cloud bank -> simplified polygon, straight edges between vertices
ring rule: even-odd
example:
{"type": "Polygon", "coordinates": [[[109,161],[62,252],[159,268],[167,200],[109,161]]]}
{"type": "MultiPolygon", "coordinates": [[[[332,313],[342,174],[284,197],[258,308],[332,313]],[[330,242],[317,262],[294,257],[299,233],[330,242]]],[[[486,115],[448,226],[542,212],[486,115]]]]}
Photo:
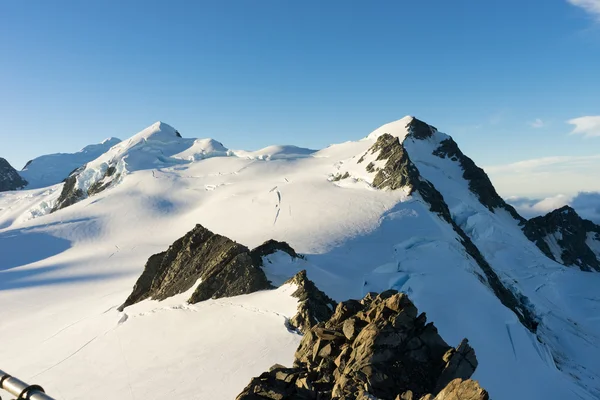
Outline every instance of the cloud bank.
{"type": "Polygon", "coordinates": [[[565,205],[569,205],[574,208],[581,217],[592,221],[600,225],[600,192],[581,192],[573,196],[559,195],[543,198],[537,198],[513,197],[505,199],[509,204],[513,205],[522,216],[529,219],[530,218],[546,214],[565,205]]]}
{"type": "Polygon", "coordinates": [[[505,197],[523,197],[540,199],[554,196],[559,192],[571,197],[580,192],[589,191],[600,191],[600,154],[589,156],[569,156],[549,157],[527,160],[509,164],[488,166],[484,167],[491,179],[498,192],[505,197]]]}

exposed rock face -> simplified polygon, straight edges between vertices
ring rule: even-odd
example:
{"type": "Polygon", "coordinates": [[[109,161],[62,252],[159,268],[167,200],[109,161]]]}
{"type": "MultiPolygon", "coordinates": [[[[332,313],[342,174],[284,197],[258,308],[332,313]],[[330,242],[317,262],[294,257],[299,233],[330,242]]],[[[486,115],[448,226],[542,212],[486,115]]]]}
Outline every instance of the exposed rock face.
{"type": "Polygon", "coordinates": [[[281,399],[315,400],[346,399],[379,399],[383,400],[432,398],[440,399],[488,399],[487,393],[472,381],[461,381],[471,376],[478,364],[473,350],[465,339],[456,349],[451,348],[439,335],[432,323],[427,324],[425,314],[420,314],[406,295],[391,290],[380,294],[369,294],[361,301],[352,300],[340,303],[329,320],[316,325],[306,333],[295,355],[295,360],[292,369],[277,365],[251,381],[236,400],[281,399]]]}
{"type": "MultiPolygon", "coordinates": [[[[372,153],[379,152],[377,161],[383,160],[387,160],[384,168],[379,170],[375,176],[372,185],[377,188],[382,189],[387,188],[394,190],[406,187],[412,188],[411,193],[414,188],[414,184],[418,181],[419,173],[417,169],[410,159],[406,151],[400,142],[398,138],[386,133],[380,136],[370,150],[372,153]]],[[[366,170],[369,171],[369,165],[366,170]]]]}
{"type": "Polygon", "coordinates": [[[597,243],[596,249],[600,249],[600,226],[581,218],[574,209],[568,206],[564,206],[545,215],[531,219],[525,223],[523,230],[526,236],[537,245],[540,250],[550,258],[567,266],[576,266],[585,271],[600,271],[600,250],[596,252],[588,245],[593,242],[597,243]]]}
{"type": "Polygon", "coordinates": [[[6,159],[0,157],[0,192],[4,191],[8,191],[20,189],[24,187],[28,184],[8,162],[6,159]]]}
{"type": "Polygon", "coordinates": [[[441,158],[449,158],[454,161],[458,161],[463,169],[463,177],[469,184],[469,188],[478,198],[481,203],[493,212],[497,208],[502,208],[509,212],[519,222],[524,223],[525,219],[519,215],[515,209],[504,201],[498,194],[486,173],[461,151],[456,142],[451,137],[441,142],[439,147],[432,153],[441,158]]]}
{"type": "Polygon", "coordinates": [[[277,251],[281,251],[286,253],[293,258],[303,258],[302,256],[297,254],[293,248],[286,242],[281,242],[271,239],[262,244],[251,251],[251,256],[255,265],[262,265],[262,257],[275,253],[277,251]]]}
{"type": "Polygon", "coordinates": [[[116,168],[113,166],[109,166],[102,177],[93,183],[85,193],[82,189],[76,187],[77,183],[77,179],[81,172],[85,170],[86,165],[83,166],[75,170],[65,179],[63,188],[57,201],[51,212],[54,212],[74,204],[89,196],[91,196],[99,193],[111,186],[114,181],[119,179],[120,174],[116,172],[116,168]]]}
{"type": "Polygon", "coordinates": [[[60,195],[56,203],[50,212],[54,212],[58,210],[69,206],[76,203],[85,197],[84,193],[80,188],[76,188],[77,180],[77,175],[86,167],[84,166],[79,168],[74,171],[65,179],[63,187],[60,195]]]}
{"type": "MultiPolygon", "coordinates": [[[[513,311],[525,327],[535,333],[538,323],[533,311],[528,308],[529,300],[523,295],[512,291],[505,287],[494,270],[465,232],[456,224],[442,195],[430,182],[424,179],[397,137],[385,133],[380,136],[369,151],[373,154],[379,152],[376,160],[387,160],[385,166],[377,172],[372,185],[380,189],[388,188],[392,190],[408,187],[410,195],[416,192],[429,204],[430,209],[451,225],[459,237],[468,254],[477,262],[485,276],[485,281],[504,305],[513,311]]],[[[466,163],[470,162],[473,166],[470,171],[480,178],[474,180],[476,187],[486,187],[485,193],[492,199],[495,195],[499,200],[496,204],[506,204],[497,194],[486,174],[469,159],[463,155],[466,163]],[[482,175],[478,175],[477,169],[482,175]]],[[[408,126],[410,135],[422,139],[429,137],[435,132],[434,128],[414,118],[408,126]]],[[[505,205],[511,209],[518,215],[511,206],[505,205]]],[[[462,154],[457,146],[455,150],[462,154]]],[[[519,215],[519,220],[523,219],[519,215]]]]}
{"type": "Polygon", "coordinates": [[[229,297],[272,288],[262,268],[262,257],[284,248],[289,253],[297,254],[287,243],[270,241],[251,251],[246,247],[220,235],[216,234],[197,224],[194,229],[173,243],[168,250],[150,257],[141,276],[136,283],[131,294],[120,308],[121,310],[128,306],[148,298],[162,300],[190,289],[196,284],[196,288],[188,301],[193,304],[212,298],[229,297]]]}
{"type": "Polygon", "coordinates": [[[413,117],[409,123],[407,127],[409,132],[409,136],[422,140],[431,137],[437,130],[435,127],[431,126],[424,122],[418,119],[413,117]]]}
{"type": "Polygon", "coordinates": [[[289,327],[304,333],[306,333],[313,327],[319,323],[329,320],[338,304],[317,288],[315,284],[307,278],[306,272],[304,269],[291,279],[285,282],[287,284],[295,284],[298,288],[292,295],[299,299],[298,313],[288,321],[289,327]]]}

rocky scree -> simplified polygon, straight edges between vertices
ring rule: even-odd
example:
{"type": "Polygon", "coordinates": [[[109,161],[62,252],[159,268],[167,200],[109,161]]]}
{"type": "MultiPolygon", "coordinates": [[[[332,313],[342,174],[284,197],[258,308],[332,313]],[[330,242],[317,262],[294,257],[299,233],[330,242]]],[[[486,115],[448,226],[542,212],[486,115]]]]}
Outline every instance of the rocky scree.
{"type": "MultiPolygon", "coordinates": [[[[535,333],[538,323],[534,312],[529,307],[530,302],[523,294],[514,292],[504,286],[497,274],[465,232],[456,224],[442,195],[431,183],[423,178],[399,139],[388,133],[383,133],[369,150],[373,154],[379,152],[377,160],[387,160],[384,167],[378,171],[373,181],[373,186],[380,189],[388,188],[392,190],[406,188],[410,194],[417,192],[429,206],[431,211],[436,213],[453,227],[466,251],[478,264],[485,276],[479,278],[491,288],[502,303],[514,312],[524,326],[535,333]]],[[[432,135],[436,129],[414,118],[409,127],[410,134],[422,139],[432,135]]],[[[495,192],[490,182],[491,189],[495,192]]]]}
{"type": "Polygon", "coordinates": [[[545,215],[528,220],[523,227],[524,234],[548,257],[567,266],[575,266],[584,271],[600,271],[600,254],[596,254],[587,244],[588,234],[600,243],[600,227],[592,222],[581,218],[574,209],[568,206],[564,206],[545,215]],[[560,260],[557,260],[550,248],[548,241],[553,235],[561,249],[560,260]]]}
{"type": "Polygon", "coordinates": [[[16,170],[10,164],[6,159],[0,157],[0,192],[6,191],[10,191],[24,188],[28,183],[28,182],[21,177],[16,170]]]}
{"type": "Polygon", "coordinates": [[[192,304],[212,298],[229,297],[273,288],[262,269],[262,257],[279,250],[284,251],[294,257],[299,257],[287,243],[271,240],[251,251],[246,247],[228,238],[214,233],[199,224],[184,236],[176,241],[165,251],[150,257],[131,294],[120,308],[121,311],[126,307],[148,298],[162,300],[187,291],[197,285],[188,302],[192,304]]]}
{"type": "Polygon", "coordinates": [[[450,347],[440,336],[433,324],[427,323],[425,314],[419,314],[416,308],[406,295],[391,290],[378,294],[368,293],[362,301],[351,300],[338,304],[332,316],[326,321],[318,323],[306,332],[296,352],[294,364],[290,369],[276,364],[270,370],[253,379],[236,400],[282,399],[299,400],[366,399],[394,400],[443,399],[486,400],[490,397],[476,382],[468,380],[478,366],[474,351],[465,339],[455,348],[450,347]]]}

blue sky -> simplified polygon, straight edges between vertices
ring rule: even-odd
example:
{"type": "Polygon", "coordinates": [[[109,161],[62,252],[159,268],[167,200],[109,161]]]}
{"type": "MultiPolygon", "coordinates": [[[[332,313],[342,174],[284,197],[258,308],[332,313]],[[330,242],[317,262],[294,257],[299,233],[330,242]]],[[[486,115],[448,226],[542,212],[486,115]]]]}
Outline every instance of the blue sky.
{"type": "MultiPolygon", "coordinates": [[[[271,144],[289,143],[314,148],[362,137],[381,125],[411,113],[452,135],[466,153],[509,183],[507,174],[514,162],[536,159],[586,159],[600,168],[600,120],[588,118],[570,126],[569,119],[600,116],[600,0],[410,1],[322,1],[240,0],[204,1],[106,0],[97,2],[28,0],[0,2],[0,154],[20,169],[29,158],[53,152],[70,152],[113,135],[125,139],[159,119],[176,127],[186,137],[214,137],[230,148],[256,149],[271,144]],[[578,127],[579,134],[568,134],[578,127]]],[[[550,195],[551,190],[513,190],[501,184],[500,191],[507,195],[550,195]]],[[[586,186],[594,179],[592,175],[571,191],[600,189],[586,186]]]]}

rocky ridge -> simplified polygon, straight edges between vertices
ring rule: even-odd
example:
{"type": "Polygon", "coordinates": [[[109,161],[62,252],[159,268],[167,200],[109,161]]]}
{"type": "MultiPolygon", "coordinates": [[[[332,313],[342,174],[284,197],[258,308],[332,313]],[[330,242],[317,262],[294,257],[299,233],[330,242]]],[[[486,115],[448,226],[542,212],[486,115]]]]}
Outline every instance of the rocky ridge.
{"type": "Polygon", "coordinates": [[[575,266],[584,271],[600,271],[600,227],[592,222],[581,218],[574,209],[569,206],[564,206],[545,215],[528,220],[523,227],[524,234],[548,257],[567,266],[575,266]],[[597,253],[589,245],[592,241],[597,242],[597,253]],[[556,252],[551,249],[557,245],[556,252]]]}
{"type": "Polygon", "coordinates": [[[6,191],[10,191],[20,189],[27,185],[27,181],[22,178],[18,173],[10,164],[6,159],[0,157],[0,192],[6,191]]]}
{"type": "Polygon", "coordinates": [[[214,233],[198,224],[192,230],[172,244],[168,250],[154,255],[149,258],[141,275],[138,279],[131,294],[120,308],[122,310],[126,307],[148,298],[161,300],[187,291],[196,286],[188,302],[195,303],[209,299],[234,296],[273,288],[262,269],[262,257],[277,251],[285,251],[293,257],[299,257],[287,243],[271,240],[251,251],[246,247],[226,237],[214,233]]]}
{"type": "MultiPolygon", "coordinates": [[[[453,227],[466,251],[479,265],[483,273],[481,280],[487,283],[502,303],[514,312],[524,326],[534,333],[537,329],[538,319],[533,311],[528,307],[529,301],[523,294],[513,292],[504,285],[494,270],[469,237],[454,221],[441,193],[428,181],[421,176],[417,167],[411,160],[408,153],[398,138],[388,133],[384,133],[377,138],[375,143],[366,153],[377,154],[377,161],[386,161],[383,168],[372,170],[376,172],[373,182],[373,186],[379,189],[389,188],[390,190],[407,189],[409,194],[418,193],[429,206],[431,211],[436,213],[453,227]]],[[[428,138],[435,132],[434,128],[417,119],[413,118],[407,125],[409,136],[423,140],[428,138]]],[[[487,180],[494,194],[496,192],[484,172],[480,170],[487,180]]],[[[481,186],[486,187],[485,181],[481,186]]]]}
{"type": "Polygon", "coordinates": [[[351,300],[340,303],[327,321],[318,322],[307,330],[296,352],[294,364],[291,368],[275,365],[268,371],[253,379],[236,400],[334,400],[374,399],[389,400],[451,400],[486,400],[490,397],[476,382],[469,379],[478,365],[474,351],[465,338],[455,349],[448,345],[439,335],[434,325],[426,322],[426,314],[419,314],[416,308],[406,295],[390,290],[379,294],[369,293],[361,301],[351,300]]]}
{"type": "Polygon", "coordinates": [[[291,295],[299,299],[298,310],[297,314],[288,321],[288,326],[293,329],[300,332],[305,333],[309,332],[311,328],[321,322],[325,322],[331,318],[338,304],[317,288],[315,284],[307,278],[307,274],[304,269],[283,284],[288,284],[295,285],[298,289],[291,295]]]}

